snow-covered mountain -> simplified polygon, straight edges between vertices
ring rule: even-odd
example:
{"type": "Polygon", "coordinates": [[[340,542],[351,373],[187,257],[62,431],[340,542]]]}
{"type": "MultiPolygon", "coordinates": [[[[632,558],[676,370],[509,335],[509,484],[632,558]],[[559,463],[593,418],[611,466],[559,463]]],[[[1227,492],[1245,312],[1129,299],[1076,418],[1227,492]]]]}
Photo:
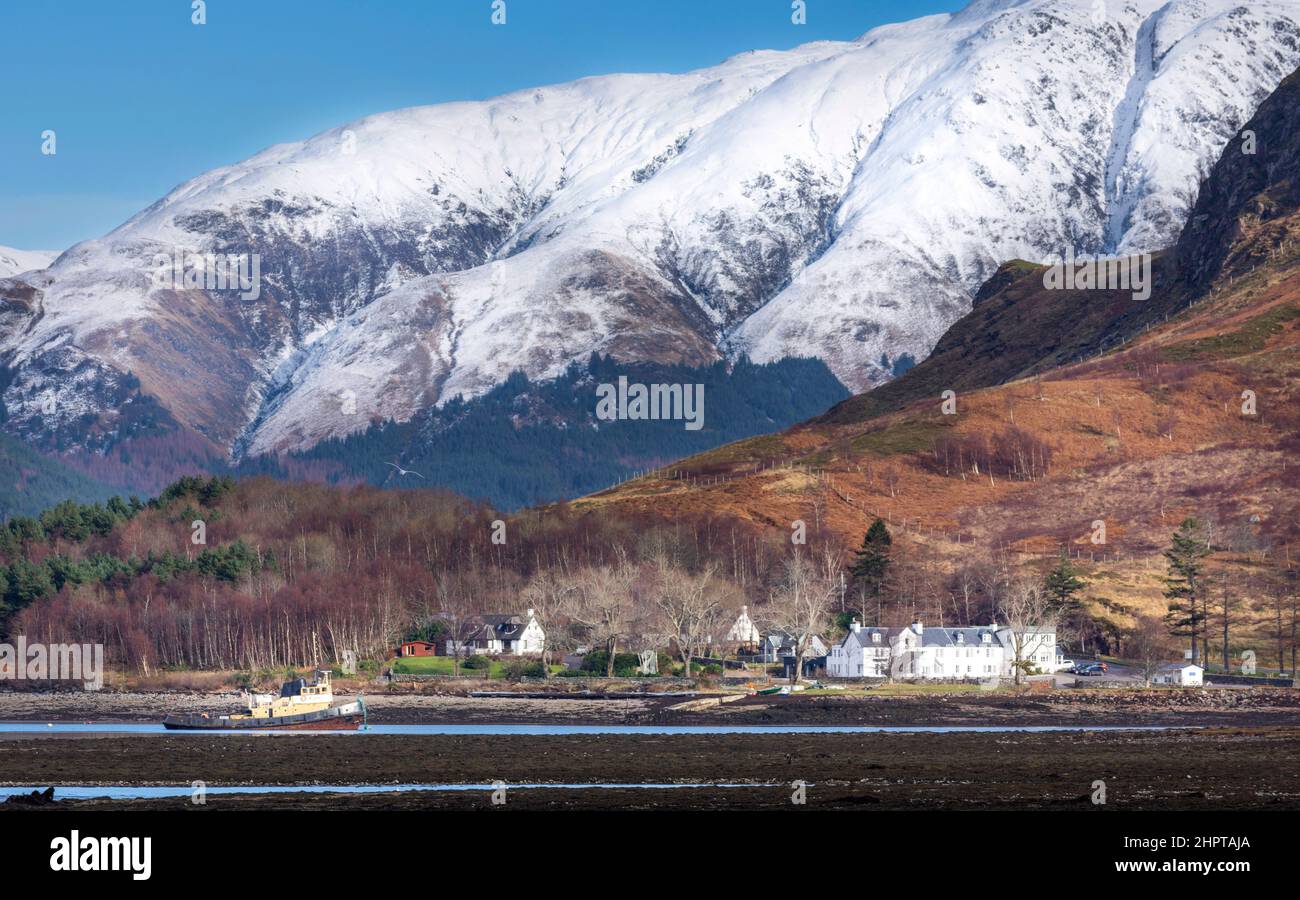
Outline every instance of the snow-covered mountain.
{"type": "Polygon", "coordinates": [[[457,394],[479,394],[518,368],[543,379],[595,351],[655,362],[695,364],[743,352],[762,362],[790,355],[818,355],[855,390],[880,383],[904,354],[920,359],[970,305],[973,292],[1006,259],[1152,250],[1173,242],[1210,166],[1264,97],[1300,63],[1300,8],[1291,0],[978,0],[962,11],[875,29],[856,40],[742,54],[712,68],[679,75],[615,75],[514,93],[485,102],[449,104],[378,114],[187,182],[104,238],[73,247],[47,271],[0,283],[0,359],[13,371],[2,396],[10,430],[76,442],[75,427],[109,435],[148,394],[172,417],[237,453],[299,448],[364,427],[374,417],[403,419],[457,394]],[[261,289],[247,292],[155,284],[156,257],[180,253],[259,254],[261,289]]]}
{"type": "Polygon", "coordinates": [[[20,250],[8,247],[0,246],[0,278],[6,277],[48,267],[57,257],[58,253],[54,251],[30,250],[20,250]]]}

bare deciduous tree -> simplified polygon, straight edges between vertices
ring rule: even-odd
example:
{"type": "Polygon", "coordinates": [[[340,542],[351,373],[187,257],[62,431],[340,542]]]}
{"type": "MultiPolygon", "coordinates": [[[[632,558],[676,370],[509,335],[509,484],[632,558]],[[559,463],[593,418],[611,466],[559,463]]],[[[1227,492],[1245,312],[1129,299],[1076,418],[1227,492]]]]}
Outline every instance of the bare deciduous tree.
{"type": "Polygon", "coordinates": [[[1048,598],[1036,579],[1020,578],[1012,581],[1003,595],[999,607],[1001,616],[1010,633],[1009,638],[1013,655],[1013,675],[1015,684],[1019,685],[1023,676],[1032,667],[1031,661],[1038,652],[1047,647],[1046,632],[1055,630],[1055,617],[1048,598]]]}
{"type": "Polygon", "coordinates": [[[1172,654],[1171,640],[1164,623],[1156,616],[1138,616],[1128,640],[1129,653],[1137,660],[1145,685],[1149,686],[1158,670],[1172,654]]]}
{"type": "Polygon", "coordinates": [[[600,644],[608,654],[606,670],[607,677],[613,677],[617,649],[620,639],[626,636],[636,616],[635,593],[638,576],[637,568],[620,549],[613,564],[596,566],[583,570],[578,579],[577,588],[569,598],[567,612],[570,619],[588,634],[594,644],[600,644]]]}
{"type": "Polygon", "coordinates": [[[521,596],[532,610],[543,632],[541,658],[545,677],[549,677],[551,650],[560,641],[560,621],[565,610],[572,606],[572,599],[580,589],[578,581],[557,569],[544,569],[534,574],[522,591],[521,596]]]}
{"type": "Polygon", "coordinates": [[[447,649],[451,651],[453,662],[453,675],[459,675],[460,661],[465,655],[466,639],[473,623],[481,612],[475,591],[467,584],[447,573],[442,573],[437,578],[434,588],[439,618],[445,623],[448,629],[447,649]]]}
{"type": "Polygon", "coordinates": [[[789,636],[794,645],[795,664],[790,683],[797,683],[802,674],[803,664],[814,638],[823,634],[828,626],[830,611],[838,590],[838,574],[843,564],[834,554],[826,553],[816,563],[796,549],[785,561],[782,580],[773,592],[764,612],[773,629],[789,636]]]}
{"type": "Polygon", "coordinates": [[[734,610],[734,594],[725,583],[716,578],[716,564],[709,564],[700,573],[690,573],[676,566],[664,555],[655,560],[651,598],[668,633],[675,642],[683,662],[686,678],[691,676],[692,659],[705,651],[711,639],[734,610]]]}

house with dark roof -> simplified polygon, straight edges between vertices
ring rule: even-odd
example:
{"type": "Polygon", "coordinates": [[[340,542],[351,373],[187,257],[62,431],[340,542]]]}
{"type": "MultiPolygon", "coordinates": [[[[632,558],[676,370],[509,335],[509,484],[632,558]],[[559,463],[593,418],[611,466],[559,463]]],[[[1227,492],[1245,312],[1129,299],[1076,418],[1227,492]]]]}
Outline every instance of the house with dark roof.
{"type": "MultiPolygon", "coordinates": [[[[762,635],[758,648],[764,662],[778,662],[787,657],[794,657],[796,650],[796,636],[780,631],[773,631],[762,635]]],[[[829,650],[822,638],[817,635],[810,635],[805,652],[805,660],[824,658],[829,650]]]]}
{"type": "Polygon", "coordinates": [[[474,617],[463,624],[458,635],[445,638],[443,643],[445,655],[469,655],[508,656],[541,655],[544,644],[544,632],[532,609],[528,609],[524,616],[509,614],[485,614],[474,617]]]}
{"type": "MultiPolygon", "coordinates": [[[[758,648],[763,662],[771,662],[780,663],[783,667],[783,677],[790,678],[797,664],[797,636],[781,631],[773,631],[762,635],[758,648]]],[[[805,648],[801,676],[811,676],[824,669],[829,650],[820,636],[814,634],[809,637],[805,648]]]]}

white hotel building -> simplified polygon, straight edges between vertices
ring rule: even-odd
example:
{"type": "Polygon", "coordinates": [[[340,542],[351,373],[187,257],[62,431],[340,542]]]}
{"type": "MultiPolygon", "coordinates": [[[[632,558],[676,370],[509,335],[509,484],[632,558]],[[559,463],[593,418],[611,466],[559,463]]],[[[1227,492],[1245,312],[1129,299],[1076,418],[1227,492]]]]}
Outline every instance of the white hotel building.
{"type": "Polygon", "coordinates": [[[987,679],[1013,676],[1018,642],[1022,659],[1039,672],[1051,673],[1063,667],[1057,646],[1055,630],[1047,629],[1018,633],[1007,627],[994,625],[960,628],[924,626],[918,621],[905,628],[864,627],[854,621],[844,640],[833,648],[827,658],[827,676],[837,678],[879,678],[892,676],[903,679],[987,679]]]}

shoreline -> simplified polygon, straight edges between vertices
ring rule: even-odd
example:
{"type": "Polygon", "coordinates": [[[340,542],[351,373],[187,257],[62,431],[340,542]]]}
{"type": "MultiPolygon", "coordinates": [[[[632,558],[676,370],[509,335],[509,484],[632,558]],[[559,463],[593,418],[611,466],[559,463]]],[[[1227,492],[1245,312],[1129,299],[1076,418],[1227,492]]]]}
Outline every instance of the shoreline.
{"type": "MultiPolygon", "coordinates": [[[[1032,694],[955,692],[913,696],[748,696],[706,708],[672,709],[682,698],[651,695],[634,699],[503,697],[470,697],[456,694],[366,693],[370,724],[669,725],[792,725],[941,726],[950,725],[1236,727],[1300,726],[1300,691],[1282,688],[1172,690],[1070,689],[1032,694]]],[[[233,710],[239,705],[238,693],[88,692],[0,692],[0,722],[148,723],[160,721],[165,714],[233,710]]]]}

